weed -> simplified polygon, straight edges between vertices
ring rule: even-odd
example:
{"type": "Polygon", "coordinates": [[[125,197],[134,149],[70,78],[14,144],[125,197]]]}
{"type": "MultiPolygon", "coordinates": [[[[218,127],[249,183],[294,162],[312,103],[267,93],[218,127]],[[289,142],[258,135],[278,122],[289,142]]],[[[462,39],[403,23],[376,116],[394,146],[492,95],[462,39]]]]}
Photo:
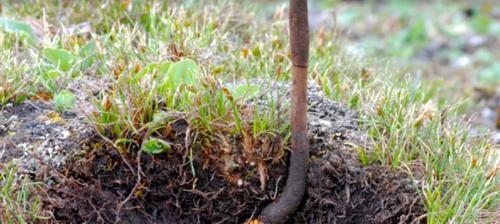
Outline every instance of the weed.
{"type": "Polygon", "coordinates": [[[367,131],[373,142],[373,149],[360,151],[360,158],[364,164],[375,161],[397,168],[404,168],[414,175],[425,175],[424,180],[416,180],[415,184],[420,188],[428,213],[427,217],[428,223],[470,223],[477,219],[481,211],[489,206],[498,193],[495,189],[496,181],[495,173],[496,151],[487,138],[470,136],[468,132],[470,128],[456,112],[460,107],[460,103],[452,107],[445,102],[433,103],[432,99],[436,98],[436,90],[433,84],[424,84],[407,75],[399,76],[397,72],[385,70],[372,70],[369,75],[363,66],[366,62],[336,48],[338,55],[333,57],[320,57],[315,66],[326,64],[330,66],[318,70],[320,76],[317,80],[326,94],[333,98],[349,104],[363,112],[361,124],[367,131]],[[343,56],[347,56],[359,63],[346,63],[343,56]],[[416,168],[414,164],[423,164],[424,168],[416,168]]]}
{"type": "Polygon", "coordinates": [[[28,67],[26,61],[19,58],[11,54],[12,49],[18,48],[20,43],[18,42],[16,37],[9,34],[0,33],[0,44],[5,47],[0,48],[0,106],[2,107],[9,103],[18,103],[25,99],[33,88],[29,85],[33,82],[31,77],[28,73],[28,67]]]}
{"type": "Polygon", "coordinates": [[[70,92],[66,90],[63,90],[54,96],[54,100],[55,108],[58,112],[61,112],[72,109],[76,100],[76,98],[73,93],[70,92]]]}
{"type": "Polygon", "coordinates": [[[0,221],[7,224],[16,223],[30,223],[36,220],[43,220],[49,218],[43,216],[41,199],[39,195],[33,195],[33,191],[39,187],[37,183],[31,182],[28,177],[20,179],[18,176],[16,167],[11,162],[5,166],[0,167],[0,221]]]}

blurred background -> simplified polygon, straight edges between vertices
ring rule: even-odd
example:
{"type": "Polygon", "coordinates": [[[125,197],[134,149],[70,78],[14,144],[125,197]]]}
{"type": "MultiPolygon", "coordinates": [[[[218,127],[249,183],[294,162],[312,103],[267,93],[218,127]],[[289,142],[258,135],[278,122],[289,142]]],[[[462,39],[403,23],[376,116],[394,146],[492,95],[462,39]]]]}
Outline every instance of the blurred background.
{"type": "MultiPolygon", "coordinates": [[[[475,128],[473,132],[480,134],[497,130],[492,134],[496,142],[500,142],[500,72],[500,0],[484,1],[458,0],[312,0],[310,6],[310,24],[316,35],[324,29],[335,29],[342,37],[347,39],[348,44],[353,53],[372,58],[381,62],[391,64],[391,68],[396,68],[416,78],[429,80],[438,88],[441,95],[440,100],[452,103],[465,101],[462,111],[469,119],[475,128]]],[[[287,1],[259,1],[263,8],[271,12],[278,7],[287,5],[287,1]]]]}

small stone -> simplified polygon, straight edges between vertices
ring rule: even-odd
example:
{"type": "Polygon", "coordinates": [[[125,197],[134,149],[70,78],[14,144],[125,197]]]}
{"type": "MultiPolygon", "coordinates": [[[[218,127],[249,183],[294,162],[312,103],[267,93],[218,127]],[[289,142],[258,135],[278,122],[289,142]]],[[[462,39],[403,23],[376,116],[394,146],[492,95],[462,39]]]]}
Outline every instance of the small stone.
{"type": "Polygon", "coordinates": [[[22,143],[17,146],[19,148],[27,149],[29,145],[28,143],[22,143]]]}
{"type": "Polygon", "coordinates": [[[463,56],[459,58],[453,62],[453,66],[460,68],[466,67],[467,66],[471,64],[472,62],[471,58],[467,56],[463,56]]]}
{"type": "Polygon", "coordinates": [[[494,120],[496,115],[495,111],[491,108],[483,108],[485,109],[481,110],[481,116],[489,120],[494,120]]]}
{"type": "Polygon", "coordinates": [[[495,132],[497,133],[493,134],[493,143],[496,144],[500,144],[500,132],[495,132]]]}
{"type": "Polygon", "coordinates": [[[72,134],[67,130],[63,130],[65,131],[62,131],[59,137],[59,139],[66,139],[72,134]]]}

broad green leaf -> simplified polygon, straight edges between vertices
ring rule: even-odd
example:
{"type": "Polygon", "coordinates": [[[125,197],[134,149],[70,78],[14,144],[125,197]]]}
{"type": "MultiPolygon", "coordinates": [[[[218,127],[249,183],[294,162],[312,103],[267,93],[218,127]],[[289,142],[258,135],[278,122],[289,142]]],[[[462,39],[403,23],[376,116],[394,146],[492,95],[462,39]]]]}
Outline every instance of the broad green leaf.
{"type": "Polygon", "coordinates": [[[43,53],[51,63],[61,69],[62,71],[67,72],[71,69],[77,60],[77,57],[73,55],[69,52],[63,49],[47,48],[43,49],[43,53]]]}
{"type": "Polygon", "coordinates": [[[25,23],[15,20],[3,18],[0,18],[0,27],[4,29],[5,29],[6,32],[13,33],[20,33],[25,35],[30,41],[34,41],[36,40],[36,36],[35,36],[31,26],[25,23]]]}
{"type": "Polygon", "coordinates": [[[67,90],[62,90],[62,91],[55,95],[54,100],[56,111],[61,112],[72,109],[76,100],[76,98],[74,95],[74,94],[67,90]]]}
{"type": "Polygon", "coordinates": [[[83,60],[81,64],[84,67],[82,68],[87,68],[91,66],[93,64],[95,57],[97,47],[96,42],[92,40],[93,41],[88,42],[84,47],[80,49],[79,54],[80,57],[84,59],[83,60]]]}
{"type": "Polygon", "coordinates": [[[485,34],[489,32],[491,23],[491,19],[489,15],[479,12],[472,18],[471,22],[471,26],[474,30],[476,32],[481,34],[485,34]]]}
{"type": "Polygon", "coordinates": [[[49,69],[47,70],[43,70],[41,74],[41,82],[46,88],[52,92],[52,93],[57,92],[58,87],[57,83],[57,79],[61,77],[62,75],[60,72],[60,71],[53,69],[49,69]]]}
{"type": "Polygon", "coordinates": [[[169,61],[165,61],[163,62],[159,65],[158,70],[161,75],[165,75],[169,71],[170,67],[172,64],[173,63],[169,61]]]}
{"type": "Polygon", "coordinates": [[[124,138],[120,138],[118,139],[113,143],[116,145],[122,145],[129,144],[133,142],[131,139],[124,138]]]}
{"type": "Polygon", "coordinates": [[[194,84],[196,76],[200,74],[200,69],[196,63],[193,60],[189,59],[186,59],[179,61],[169,66],[169,68],[167,74],[166,74],[168,82],[170,83],[170,87],[174,88],[175,90],[181,83],[190,84],[194,84]]]}
{"type": "Polygon", "coordinates": [[[142,149],[143,150],[148,153],[151,154],[157,154],[162,153],[166,151],[171,149],[170,144],[167,142],[161,139],[151,137],[143,144],[142,149]]]}
{"type": "Polygon", "coordinates": [[[134,79],[137,80],[141,80],[146,74],[150,74],[154,72],[158,66],[158,64],[156,63],[151,63],[149,64],[148,64],[138,72],[134,75],[134,79]]]}
{"type": "Polygon", "coordinates": [[[80,49],[79,54],[82,57],[86,57],[92,55],[96,52],[97,46],[95,41],[93,40],[89,42],[86,45],[80,49]]]}
{"type": "Polygon", "coordinates": [[[407,32],[406,39],[405,39],[408,44],[416,44],[424,42],[428,39],[427,34],[425,22],[423,19],[420,19],[414,23],[409,29],[407,32]]]}
{"type": "Polygon", "coordinates": [[[233,97],[237,100],[240,99],[244,99],[253,97],[257,96],[260,92],[260,87],[259,85],[251,84],[244,84],[242,85],[236,86],[236,87],[232,89],[232,93],[233,97]]]}
{"type": "Polygon", "coordinates": [[[499,83],[500,85],[500,63],[495,63],[490,66],[481,70],[479,74],[479,81],[483,83],[494,84],[498,85],[499,83]]]}

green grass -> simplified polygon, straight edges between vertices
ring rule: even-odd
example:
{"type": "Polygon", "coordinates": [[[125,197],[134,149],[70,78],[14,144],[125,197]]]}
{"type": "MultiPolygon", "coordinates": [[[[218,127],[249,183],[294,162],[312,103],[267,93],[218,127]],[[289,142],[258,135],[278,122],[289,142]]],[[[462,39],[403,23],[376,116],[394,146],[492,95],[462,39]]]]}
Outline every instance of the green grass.
{"type": "Polygon", "coordinates": [[[6,224],[23,223],[30,223],[36,220],[43,220],[48,218],[43,216],[42,215],[42,206],[41,197],[32,193],[35,189],[39,188],[38,184],[30,181],[28,177],[22,178],[16,174],[17,170],[15,166],[11,163],[0,167],[0,222],[6,224]]]}
{"type": "MultiPolygon", "coordinates": [[[[208,140],[196,143],[202,146],[215,146],[216,150],[232,150],[228,138],[243,138],[248,152],[278,136],[287,141],[289,126],[286,120],[280,121],[275,110],[281,102],[272,97],[264,98],[270,101],[265,108],[248,107],[244,101],[268,94],[271,87],[243,83],[247,80],[258,79],[271,83],[291,80],[286,17],[277,11],[271,19],[259,14],[259,5],[234,5],[228,2],[200,4],[181,3],[168,5],[144,1],[134,1],[129,5],[119,1],[66,2],[59,14],[57,2],[31,1],[31,6],[18,3],[4,6],[5,15],[21,18],[28,15],[38,19],[45,18],[47,24],[58,26],[57,16],[64,18],[61,22],[65,27],[88,21],[93,32],[84,35],[68,34],[61,35],[49,34],[35,45],[17,43],[16,34],[0,32],[2,64],[15,69],[0,73],[0,80],[15,80],[0,92],[1,103],[12,102],[22,96],[33,94],[33,89],[45,88],[55,94],[63,92],[68,81],[83,76],[104,80],[110,84],[101,94],[93,99],[94,111],[89,118],[101,135],[125,152],[143,145],[151,152],[161,152],[169,142],[163,137],[173,122],[180,119],[187,120],[190,128],[208,140]],[[28,52],[32,60],[20,64],[19,51],[28,52]],[[95,42],[94,50],[87,54],[83,49],[95,42]],[[71,55],[62,58],[75,58],[65,63],[56,54],[71,55]],[[57,49],[54,56],[45,49],[57,49]],[[37,80],[35,85],[25,80],[37,80]]],[[[407,75],[383,61],[371,60],[349,50],[339,33],[326,29],[321,34],[313,31],[310,60],[310,81],[318,84],[327,96],[359,111],[361,115],[360,125],[367,131],[372,141],[372,149],[357,148],[364,164],[379,163],[416,174],[423,173],[424,178],[415,181],[426,207],[428,223],[469,223],[477,221],[480,213],[498,205],[498,181],[495,168],[497,157],[494,147],[487,138],[470,136],[468,132],[470,127],[456,111],[459,106],[451,106],[439,96],[441,91],[439,83],[407,75]]],[[[12,217],[34,214],[30,211],[17,209],[17,204],[6,204],[12,217]]],[[[0,199],[7,202],[12,196],[0,194],[0,199]]]]}
{"type": "Polygon", "coordinates": [[[425,178],[416,182],[419,187],[426,206],[428,223],[470,223],[476,220],[482,210],[498,204],[497,178],[495,169],[498,156],[494,145],[485,137],[474,137],[469,134],[470,127],[456,111],[461,104],[452,106],[443,101],[436,101],[439,90],[436,84],[416,80],[392,70],[388,66],[368,71],[365,66],[371,66],[362,58],[333,46],[323,48],[324,52],[337,51],[336,55],[317,54],[316,66],[327,65],[322,69],[318,69],[318,80],[327,95],[362,111],[361,125],[367,130],[374,147],[359,153],[362,161],[380,162],[395,168],[403,168],[410,172],[424,172],[425,178]],[[422,164],[424,169],[416,170],[414,164],[422,164]],[[355,61],[350,63],[344,60],[355,61]]]}
{"type": "Polygon", "coordinates": [[[19,55],[24,54],[19,50],[20,46],[17,42],[18,40],[15,35],[0,33],[0,104],[0,108],[10,102],[15,103],[20,102],[25,99],[30,90],[31,86],[32,77],[27,74],[28,67],[25,62],[19,55]]]}
{"type": "MultiPolygon", "coordinates": [[[[376,1],[360,2],[330,1],[335,3],[325,9],[333,9],[337,12],[338,30],[348,30],[348,35],[354,40],[347,44],[352,48],[360,50],[369,57],[388,58],[397,66],[436,82],[440,82],[443,90],[439,96],[443,100],[447,100],[451,103],[459,102],[464,98],[477,96],[478,88],[496,89],[500,81],[499,64],[500,54],[495,51],[498,47],[498,43],[492,42],[488,44],[471,47],[470,43],[474,38],[495,40],[500,32],[500,22],[491,12],[498,8],[490,1],[480,1],[476,4],[466,1],[387,1],[382,4],[376,1]],[[465,15],[466,10],[472,12],[470,16],[465,15]]],[[[478,112],[477,103],[462,104],[461,110],[472,112],[478,112]]]]}

